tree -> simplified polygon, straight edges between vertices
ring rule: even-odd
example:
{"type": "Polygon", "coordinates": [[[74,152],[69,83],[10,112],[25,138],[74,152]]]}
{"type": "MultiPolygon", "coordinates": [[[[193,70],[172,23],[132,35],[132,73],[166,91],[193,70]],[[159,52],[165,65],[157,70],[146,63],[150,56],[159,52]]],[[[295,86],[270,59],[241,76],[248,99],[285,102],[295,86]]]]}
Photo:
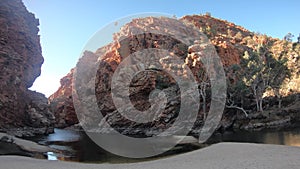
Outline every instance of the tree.
{"type": "Polygon", "coordinates": [[[271,59],[275,59],[273,58],[269,58],[270,66],[272,69],[274,77],[271,79],[270,88],[273,89],[274,93],[278,100],[278,108],[281,108],[282,98],[280,91],[281,86],[285,79],[290,77],[291,75],[291,71],[288,69],[287,64],[288,59],[286,57],[290,51],[289,43],[291,43],[287,41],[283,43],[283,50],[279,52],[279,55],[275,61],[271,59]]]}
{"type": "Polygon", "coordinates": [[[235,64],[234,63],[227,71],[227,83],[228,85],[227,90],[227,94],[226,107],[232,109],[237,109],[244,113],[247,118],[248,116],[248,115],[247,111],[243,108],[244,106],[244,100],[246,95],[248,95],[249,91],[247,87],[243,81],[241,80],[243,77],[243,75],[241,65],[235,64]]]}
{"type": "Polygon", "coordinates": [[[206,119],[207,115],[206,104],[207,90],[209,89],[210,81],[209,75],[206,71],[204,67],[201,67],[199,71],[198,70],[199,84],[199,90],[202,100],[203,104],[202,102],[202,110],[204,115],[204,119],[206,119]]]}
{"type": "Polygon", "coordinates": [[[297,43],[299,44],[300,42],[300,33],[297,39],[297,43]]]}
{"type": "Polygon", "coordinates": [[[206,12],[205,15],[211,17],[211,13],[210,12],[206,12]]]}
{"type": "Polygon", "coordinates": [[[243,57],[244,61],[243,65],[244,64],[246,69],[244,77],[244,82],[247,86],[251,88],[252,91],[255,98],[256,103],[257,111],[262,111],[263,109],[262,105],[263,95],[264,92],[267,87],[267,79],[263,79],[267,76],[265,76],[265,72],[269,72],[266,70],[266,66],[264,63],[264,58],[261,57],[259,51],[254,51],[250,53],[246,51],[243,57]]]}
{"type": "Polygon", "coordinates": [[[201,27],[200,30],[202,32],[209,38],[214,37],[217,33],[216,28],[213,26],[209,26],[209,25],[205,27],[201,27]]]}
{"type": "Polygon", "coordinates": [[[285,35],[283,39],[288,42],[292,42],[292,40],[294,36],[292,33],[287,33],[289,34],[285,35]]]}
{"type": "Polygon", "coordinates": [[[241,41],[243,38],[243,36],[241,32],[239,31],[240,32],[236,33],[235,37],[233,37],[241,41]]]}
{"type": "Polygon", "coordinates": [[[256,103],[257,111],[263,111],[263,95],[268,88],[274,89],[278,94],[280,87],[285,78],[289,76],[289,71],[286,65],[287,60],[283,57],[276,59],[274,58],[272,53],[269,50],[270,45],[268,42],[264,44],[260,44],[256,50],[248,52],[248,51],[245,52],[242,63],[246,70],[245,71],[244,81],[246,85],[250,87],[255,98],[256,103]]]}
{"type": "Polygon", "coordinates": [[[291,72],[290,71],[286,65],[288,59],[286,58],[279,58],[278,60],[274,61],[270,61],[271,63],[270,67],[272,68],[273,75],[274,75],[271,79],[270,88],[272,88],[276,97],[277,97],[278,101],[278,108],[281,108],[282,98],[282,96],[280,92],[281,86],[285,79],[290,77],[291,76],[291,72]]]}

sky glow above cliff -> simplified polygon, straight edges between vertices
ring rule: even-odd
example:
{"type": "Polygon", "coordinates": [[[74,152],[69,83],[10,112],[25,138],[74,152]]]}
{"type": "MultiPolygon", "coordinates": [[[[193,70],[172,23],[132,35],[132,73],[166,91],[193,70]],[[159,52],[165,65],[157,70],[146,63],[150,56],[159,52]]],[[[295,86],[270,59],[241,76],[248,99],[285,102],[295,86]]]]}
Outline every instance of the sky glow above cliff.
{"type": "Polygon", "coordinates": [[[85,44],[99,29],[119,18],[133,14],[147,12],[157,12],[166,13],[180,17],[193,14],[204,14],[209,11],[213,17],[229,21],[242,26],[251,31],[263,33],[282,39],[289,31],[297,37],[300,32],[300,26],[299,22],[300,14],[299,9],[300,5],[300,1],[296,0],[287,1],[267,0],[263,1],[257,0],[248,1],[232,0],[223,1],[217,0],[204,1],[168,0],[161,1],[161,0],[142,1],[138,0],[122,1],[100,1],[92,0],[88,1],[78,0],[23,0],[26,7],[31,12],[40,20],[40,26],[41,44],[45,61],[42,67],[42,72],[40,77],[36,79],[35,83],[31,89],[43,93],[48,96],[55,92],[59,86],[59,80],[69,72],[71,68],[75,67],[76,63],[85,44]]]}

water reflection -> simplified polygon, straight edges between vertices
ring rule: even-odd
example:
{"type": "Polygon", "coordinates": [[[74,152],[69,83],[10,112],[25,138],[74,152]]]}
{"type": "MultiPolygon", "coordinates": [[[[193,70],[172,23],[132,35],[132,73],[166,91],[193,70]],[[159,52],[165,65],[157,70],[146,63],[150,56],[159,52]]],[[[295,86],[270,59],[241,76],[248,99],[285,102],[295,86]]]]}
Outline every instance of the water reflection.
{"type": "MultiPolygon", "coordinates": [[[[60,153],[52,153],[50,151],[47,155],[48,159],[56,159],[64,161],[92,162],[101,163],[105,162],[108,163],[121,163],[136,162],[141,161],[140,159],[131,159],[118,156],[110,153],[106,151],[93,142],[84,132],[80,132],[65,130],[56,129],[54,134],[50,134],[49,136],[45,136],[33,138],[31,140],[38,142],[38,143],[48,145],[53,148],[60,150],[60,153]]],[[[287,131],[273,131],[251,132],[227,132],[222,135],[215,136],[211,139],[213,143],[220,142],[240,142],[257,143],[274,144],[294,146],[300,146],[300,129],[294,129],[287,131]]],[[[169,155],[176,154],[193,150],[200,148],[192,145],[185,145],[185,147],[176,146],[176,150],[170,151],[164,154],[164,156],[169,155]]],[[[153,158],[148,159],[143,159],[142,161],[149,160],[153,160],[153,158]]],[[[155,157],[160,159],[161,157],[155,157]]],[[[203,145],[204,147],[208,145],[203,145]]]]}
{"type": "Polygon", "coordinates": [[[55,153],[51,152],[47,152],[47,159],[53,161],[54,160],[58,160],[55,153]]]}
{"type": "Polygon", "coordinates": [[[295,146],[299,146],[300,148],[300,129],[291,129],[293,130],[285,131],[270,131],[250,132],[245,132],[226,133],[222,135],[221,140],[221,141],[228,142],[241,142],[258,143],[273,144],[282,145],[295,146]]]}
{"type": "Polygon", "coordinates": [[[81,133],[82,132],[69,130],[55,129],[55,133],[53,134],[47,135],[49,136],[36,137],[37,140],[39,140],[39,142],[61,142],[59,141],[66,142],[72,142],[77,141],[81,139],[81,133]]]}
{"type": "MultiPolygon", "coordinates": [[[[163,157],[158,157],[143,159],[134,159],[122,157],[116,155],[106,151],[100,147],[95,143],[83,132],[79,132],[75,131],[67,130],[56,129],[54,134],[50,134],[49,136],[44,136],[32,138],[30,139],[41,144],[47,145],[61,152],[53,153],[49,152],[45,154],[47,159],[52,160],[57,159],[63,161],[90,162],[97,163],[121,163],[138,162],[143,161],[152,160],[156,158],[161,158],[163,157]]],[[[162,155],[163,156],[168,156],[189,151],[199,148],[199,146],[191,145],[181,145],[176,147],[176,149],[169,151],[162,155]]],[[[185,141],[190,141],[189,139],[185,141]]]]}
{"type": "Polygon", "coordinates": [[[299,131],[296,131],[292,132],[285,132],[271,133],[267,133],[265,137],[266,142],[270,143],[271,144],[290,145],[288,146],[299,146],[300,148],[300,133],[299,131]]]}

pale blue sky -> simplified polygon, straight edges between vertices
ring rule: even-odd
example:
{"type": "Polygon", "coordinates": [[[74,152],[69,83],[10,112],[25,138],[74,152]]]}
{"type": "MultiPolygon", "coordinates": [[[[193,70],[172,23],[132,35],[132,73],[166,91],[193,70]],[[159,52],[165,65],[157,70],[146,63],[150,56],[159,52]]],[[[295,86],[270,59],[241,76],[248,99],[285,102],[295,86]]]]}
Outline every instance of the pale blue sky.
{"type": "Polygon", "coordinates": [[[34,13],[36,17],[40,19],[40,31],[43,54],[45,61],[42,67],[42,74],[36,81],[32,89],[43,93],[47,96],[55,92],[59,85],[59,79],[68,73],[70,69],[74,67],[85,44],[93,34],[106,25],[122,17],[134,14],[146,12],[159,12],[166,13],[180,17],[184,15],[205,13],[209,12],[215,17],[230,21],[242,26],[251,31],[265,33],[271,36],[281,38],[289,32],[293,33],[294,35],[298,36],[300,32],[300,25],[299,21],[300,15],[300,1],[296,0],[285,1],[281,0],[253,0],[249,1],[235,0],[209,0],[205,1],[201,0],[143,0],[113,0],[109,1],[97,0],[23,0],[29,11],[34,13]]]}

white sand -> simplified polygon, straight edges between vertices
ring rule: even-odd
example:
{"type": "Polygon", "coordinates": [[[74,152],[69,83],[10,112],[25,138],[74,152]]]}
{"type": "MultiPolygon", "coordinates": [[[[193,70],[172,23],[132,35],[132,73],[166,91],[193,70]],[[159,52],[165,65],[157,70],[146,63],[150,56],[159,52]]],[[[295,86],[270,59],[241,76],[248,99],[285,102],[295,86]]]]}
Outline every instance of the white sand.
{"type": "Polygon", "coordinates": [[[124,164],[87,164],[70,162],[52,161],[41,160],[15,156],[0,156],[0,169],[161,169],[234,169],[300,169],[300,147],[294,147],[274,145],[248,144],[249,143],[220,143],[206,148],[172,157],[158,160],[145,162],[124,164]]]}

